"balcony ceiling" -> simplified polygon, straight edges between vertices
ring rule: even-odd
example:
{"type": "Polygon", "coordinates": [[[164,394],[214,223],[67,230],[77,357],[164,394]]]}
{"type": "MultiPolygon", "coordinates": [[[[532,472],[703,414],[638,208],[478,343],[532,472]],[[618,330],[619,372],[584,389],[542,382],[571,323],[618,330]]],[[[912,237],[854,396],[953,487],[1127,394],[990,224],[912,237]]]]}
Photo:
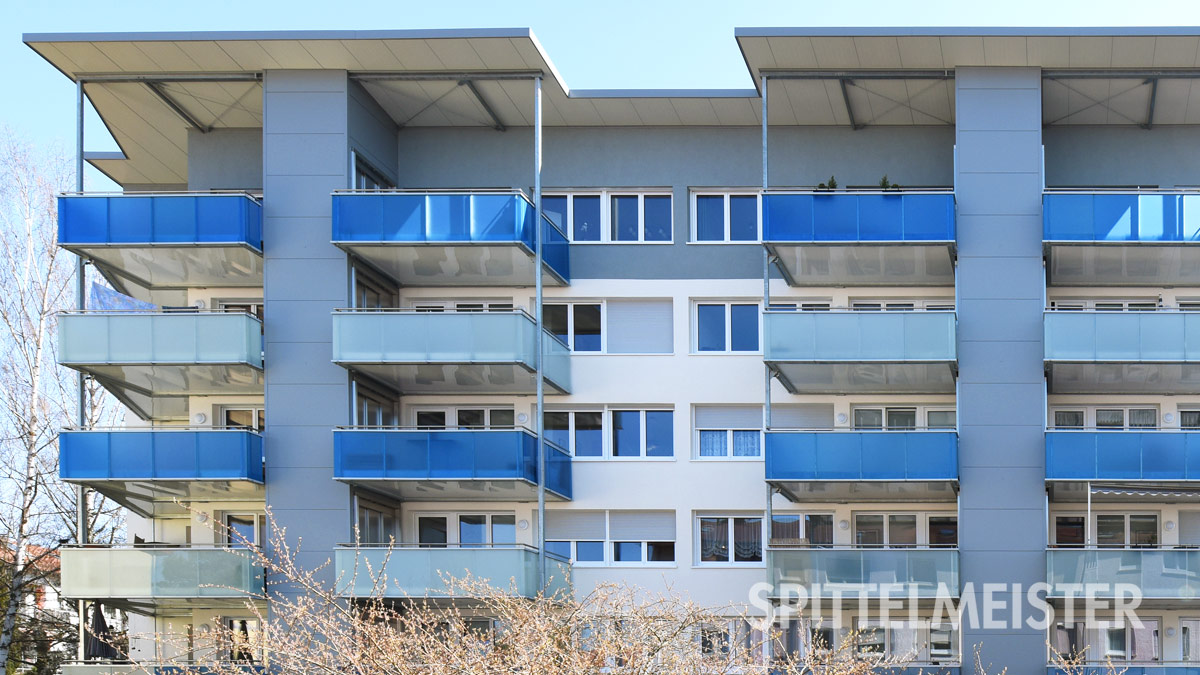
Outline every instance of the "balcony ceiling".
{"type": "MultiPolygon", "coordinates": [[[[1194,28],[1048,29],[1039,28],[829,29],[745,28],[734,32],[755,88],[715,90],[570,90],[529,29],[25,34],[27,44],[72,80],[100,76],[152,79],[156,81],[90,82],[84,90],[115,138],[122,152],[90,155],[89,160],[119,183],[178,187],[187,183],[187,128],[260,128],[262,123],[262,72],[273,69],[343,69],[357,76],[406,73],[444,76],[439,80],[363,79],[364,86],[400,126],[455,126],[518,127],[532,124],[532,84],[527,80],[492,80],[496,73],[545,73],[544,110],[546,126],[751,126],[760,124],[759,75],[773,71],[820,73],[820,79],[778,80],[771,86],[770,124],[784,125],[953,125],[954,117],[953,69],[966,66],[1035,66],[1049,71],[1197,69],[1200,65],[1200,31],[1194,28]],[[227,74],[226,82],[185,81],[199,74],[227,74]]],[[[1200,88],[1193,92],[1193,78],[1090,74],[1085,80],[1060,71],[1044,81],[1043,114],[1046,124],[1200,124],[1200,88]]]]}

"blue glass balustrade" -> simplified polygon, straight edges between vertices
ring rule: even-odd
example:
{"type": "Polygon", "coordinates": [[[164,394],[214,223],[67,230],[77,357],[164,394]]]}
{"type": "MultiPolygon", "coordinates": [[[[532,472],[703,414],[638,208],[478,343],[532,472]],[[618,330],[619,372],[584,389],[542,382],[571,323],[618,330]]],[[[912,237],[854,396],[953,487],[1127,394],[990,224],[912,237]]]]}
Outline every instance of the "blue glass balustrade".
{"type": "Polygon", "coordinates": [[[228,244],[244,245],[262,251],[261,203],[245,194],[153,194],[93,195],[62,195],[58,199],[59,244],[64,245],[107,244],[228,244]]]}
{"type": "Polygon", "coordinates": [[[263,482],[262,437],[251,430],[157,430],[64,431],[59,435],[60,477],[66,481],[91,482],[107,480],[230,481],[263,482]]]}
{"type": "Polygon", "coordinates": [[[955,238],[955,201],[952,193],[889,192],[875,193],[832,192],[768,193],[763,196],[763,241],[772,242],[953,242],[955,238]]]}
{"type": "MultiPolygon", "coordinates": [[[[404,429],[354,429],[334,431],[334,476],[340,480],[447,481],[475,480],[480,481],[511,480],[521,481],[537,486],[537,436],[528,430],[426,430],[404,429]]],[[[547,490],[569,500],[572,494],[571,460],[565,450],[546,442],[547,490]]]]}
{"type": "MultiPolygon", "coordinates": [[[[484,580],[495,588],[511,592],[517,597],[534,598],[542,590],[539,582],[537,550],[526,546],[511,545],[507,546],[477,547],[383,546],[343,547],[334,550],[334,563],[340,592],[344,596],[369,597],[375,594],[375,582],[381,575],[387,582],[380,585],[384,597],[455,597],[455,590],[447,587],[447,579],[461,580],[470,575],[473,579],[484,580]]],[[[547,597],[558,597],[571,591],[569,562],[547,552],[547,597]]]]}
{"type": "Polygon", "coordinates": [[[1094,193],[1048,193],[1043,195],[1044,240],[1050,242],[1139,242],[1176,243],[1200,241],[1200,194],[1116,192],[1098,192],[1094,193]]]}
{"type": "Polygon", "coordinates": [[[1200,360],[1200,313],[1164,311],[1130,312],[1105,311],[1072,312],[1068,311],[1046,312],[1044,317],[1045,359],[1049,361],[1102,362],[1157,362],[1180,363],[1200,360]]]}
{"type": "Polygon", "coordinates": [[[1046,434],[1046,480],[1104,480],[1109,479],[1159,481],[1200,481],[1200,431],[1096,431],[1048,430],[1046,434]]]}
{"type": "Polygon", "coordinates": [[[1143,597],[1149,599],[1194,599],[1200,596],[1200,550],[1192,549],[1051,549],[1046,551],[1047,581],[1051,586],[1047,596],[1057,598],[1072,596],[1081,599],[1083,584],[1109,586],[1094,586],[1092,591],[1096,597],[1111,598],[1116,594],[1115,584],[1130,584],[1138,587],[1143,597]]]}
{"type": "Polygon", "coordinates": [[[957,448],[958,438],[956,431],[770,431],[765,434],[765,468],[767,481],[954,481],[958,478],[957,448]]]}
{"type": "Polygon", "coordinates": [[[895,600],[911,597],[926,598],[938,597],[939,589],[950,597],[957,597],[960,592],[959,569],[959,553],[957,549],[866,549],[803,548],[789,549],[777,548],[768,551],[768,580],[778,590],[786,590],[785,583],[807,587],[810,597],[819,590],[819,597],[880,597],[884,594],[895,600]]]}
{"type": "MultiPolygon", "coordinates": [[[[480,245],[514,244],[523,247],[531,257],[535,250],[535,229],[534,206],[522,193],[458,193],[368,192],[364,193],[334,193],[333,198],[333,242],[350,249],[371,245],[480,245]]],[[[540,224],[546,270],[564,284],[570,281],[569,243],[566,235],[550,219],[542,216],[540,224]]]]}

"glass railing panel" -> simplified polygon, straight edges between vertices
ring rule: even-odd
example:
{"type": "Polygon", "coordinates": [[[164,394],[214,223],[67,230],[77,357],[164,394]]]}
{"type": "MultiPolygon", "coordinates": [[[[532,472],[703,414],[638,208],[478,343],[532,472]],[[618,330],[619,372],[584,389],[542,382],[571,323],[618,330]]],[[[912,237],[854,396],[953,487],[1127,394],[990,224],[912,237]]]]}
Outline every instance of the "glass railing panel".
{"type": "Polygon", "coordinates": [[[368,311],[340,311],[334,314],[334,352],[336,361],[372,363],[503,363],[520,362],[532,368],[536,361],[533,338],[536,327],[532,318],[521,312],[481,312],[477,313],[390,311],[368,311]]]}
{"type": "Polygon", "coordinates": [[[178,430],[160,429],[140,431],[67,430],[60,433],[60,476],[67,480],[125,479],[153,480],[263,480],[262,455],[262,437],[255,432],[243,430],[178,430]]]}
{"type": "Polygon", "coordinates": [[[955,241],[955,211],[953,194],[940,192],[933,193],[905,192],[861,193],[810,192],[806,193],[766,193],[763,198],[764,242],[951,242],[955,241]]]}
{"type": "Polygon", "coordinates": [[[1068,430],[1047,430],[1046,435],[1046,462],[1048,479],[1071,480],[1122,479],[1175,481],[1200,480],[1200,431],[1068,430]]]}
{"type": "Polygon", "coordinates": [[[940,311],[887,312],[851,311],[815,312],[788,311],[769,311],[764,313],[764,358],[769,361],[943,361],[956,359],[956,320],[954,312],[940,311]]]}
{"type": "Polygon", "coordinates": [[[249,593],[259,595],[264,592],[262,568],[254,566],[248,553],[212,548],[67,548],[62,550],[63,582],[63,596],[75,598],[214,598],[242,597],[249,593]]]}
{"type": "Polygon", "coordinates": [[[70,364],[247,364],[262,368],[262,329],[260,320],[247,314],[215,312],[156,312],[90,311],[59,314],[60,362],[70,364]]]}
{"type": "Polygon", "coordinates": [[[1070,594],[1081,598],[1084,584],[1107,584],[1108,588],[1097,587],[1091,590],[1099,597],[1113,597],[1115,584],[1129,584],[1139,587],[1144,598],[1196,598],[1200,592],[1200,550],[1128,549],[1053,549],[1047,551],[1047,580],[1051,587],[1049,595],[1053,597],[1064,597],[1070,594]]]}
{"type": "Polygon", "coordinates": [[[957,596],[959,592],[958,550],[952,549],[857,549],[812,548],[808,549],[774,549],[769,552],[769,570],[774,584],[791,583],[811,587],[820,583],[823,598],[838,592],[848,595],[881,596],[881,585],[887,586],[886,592],[892,597],[902,597],[914,593],[919,597],[935,597],[941,584],[947,592],[957,596]]]}
{"type": "Polygon", "coordinates": [[[1200,241],[1200,194],[1166,193],[1106,192],[1081,192],[1047,193],[1043,197],[1044,240],[1049,241],[1086,242],[1140,242],[1163,243],[1200,241]]]}
{"type": "Polygon", "coordinates": [[[1051,311],[1045,312],[1045,356],[1047,360],[1070,361],[1112,361],[1116,362],[1145,361],[1182,362],[1200,359],[1200,313],[1161,310],[1142,312],[1092,311],[1085,312],[1051,311]]]}
{"type": "Polygon", "coordinates": [[[244,244],[262,250],[261,222],[261,204],[250,196],[238,193],[220,194],[185,194],[63,195],[58,200],[59,243],[67,245],[98,244],[244,244]]]}
{"type": "MultiPolygon", "coordinates": [[[[407,546],[391,548],[383,547],[340,548],[335,551],[335,569],[343,594],[370,595],[375,579],[381,575],[386,578],[387,596],[405,595],[416,597],[446,597],[455,594],[447,586],[447,580],[461,580],[470,575],[473,579],[486,580],[494,588],[512,592],[519,597],[534,597],[538,592],[537,550],[515,545],[510,547],[446,547],[442,548],[407,546]]],[[[548,579],[550,592],[569,588],[567,577],[568,563],[548,556],[548,579]]]]}
{"type": "Polygon", "coordinates": [[[869,480],[892,481],[917,480],[957,480],[957,433],[953,431],[794,431],[768,430],[766,434],[765,468],[767,480],[869,480]]]}

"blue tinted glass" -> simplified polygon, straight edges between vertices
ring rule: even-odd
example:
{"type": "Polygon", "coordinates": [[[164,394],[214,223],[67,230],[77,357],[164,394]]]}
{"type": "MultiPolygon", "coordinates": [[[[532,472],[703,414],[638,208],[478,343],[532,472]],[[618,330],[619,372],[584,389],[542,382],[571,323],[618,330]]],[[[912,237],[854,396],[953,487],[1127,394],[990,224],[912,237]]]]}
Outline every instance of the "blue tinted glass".
{"type": "Polygon", "coordinates": [[[604,558],[604,542],[600,541],[578,541],[576,544],[576,560],[584,562],[603,562],[604,558]]]}
{"type": "Polygon", "coordinates": [[[757,196],[730,196],[730,240],[735,241],[754,241],[758,239],[758,215],[757,196]]]}
{"type": "Polygon", "coordinates": [[[672,241],[672,217],[671,196],[645,196],[643,205],[645,241],[672,241]]]}
{"type": "Polygon", "coordinates": [[[558,555],[569,560],[570,556],[571,546],[569,541],[546,541],[545,548],[548,553],[558,555]]]}
{"type": "Polygon", "coordinates": [[[601,306],[597,304],[577,304],[573,306],[574,322],[574,338],[573,347],[574,351],[587,352],[597,352],[601,350],[602,323],[601,318],[601,306]]]}
{"type": "Polygon", "coordinates": [[[611,228],[610,237],[612,241],[639,241],[638,210],[638,198],[634,196],[613,196],[611,200],[610,211],[611,228]]]}
{"type": "Polygon", "coordinates": [[[702,304],[697,307],[697,342],[698,351],[725,351],[725,305],[710,305],[702,304]]]}
{"type": "Polygon", "coordinates": [[[641,542],[614,542],[614,561],[621,562],[640,562],[642,559],[642,546],[641,542]]]}
{"type": "Polygon", "coordinates": [[[543,304],[543,320],[544,328],[563,342],[570,345],[569,334],[568,317],[569,305],[559,305],[543,304]]]}
{"type": "Polygon", "coordinates": [[[601,204],[599,196],[574,196],[573,201],[573,241],[601,241],[601,204]]]}
{"type": "Polygon", "coordinates": [[[565,412],[546,412],[544,418],[544,432],[546,441],[554,444],[564,449],[570,449],[569,441],[570,439],[569,428],[569,413],[565,412]]]}
{"type": "Polygon", "coordinates": [[[613,411],[613,456],[622,457],[635,457],[641,455],[641,411],[613,411]]]}
{"type": "Polygon", "coordinates": [[[575,456],[588,457],[598,457],[602,455],[602,412],[577,412],[575,416],[575,456]]]}
{"type": "Polygon", "coordinates": [[[567,196],[543,196],[542,201],[542,208],[543,214],[550,220],[557,225],[565,232],[567,228],[567,196]]]}
{"type": "Polygon", "coordinates": [[[724,196],[697,196],[696,203],[697,241],[724,241],[724,196]]]}
{"type": "Polygon", "coordinates": [[[759,328],[758,309],[757,305],[731,305],[731,351],[756,351],[759,347],[758,332],[759,328]]]}
{"type": "Polygon", "coordinates": [[[669,411],[646,411],[646,456],[655,457],[673,457],[673,413],[669,411]]]}

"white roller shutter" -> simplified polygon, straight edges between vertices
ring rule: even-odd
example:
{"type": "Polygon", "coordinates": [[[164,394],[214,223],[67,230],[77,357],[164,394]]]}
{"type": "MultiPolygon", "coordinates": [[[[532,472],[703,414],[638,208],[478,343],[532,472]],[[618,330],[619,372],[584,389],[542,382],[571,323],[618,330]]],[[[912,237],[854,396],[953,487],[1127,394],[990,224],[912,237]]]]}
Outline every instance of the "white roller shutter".
{"type": "Polygon", "coordinates": [[[834,405],[818,404],[806,404],[790,405],[772,405],[772,413],[771,426],[775,428],[792,429],[827,429],[834,427],[834,405]]]}
{"type": "Polygon", "coordinates": [[[695,429],[762,429],[763,415],[761,406],[695,406],[695,429]]]}
{"type": "Polygon", "coordinates": [[[676,537],[675,511],[609,511],[610,540],[615,541],[674,541],[676,537]]]}
{"type": "Polygon", "coordinates": [[[547,510],[546,519],[546,531],[545,535],[547,540],[583,540],[590,541],[606,539],[605,511],[547,510]]]}
{"type": "Polygon", "coordinates": [[[1200,546],[1200,511],[1179,511],[1179,544],[1185,546],[1200,546]]]}
{"type": "Polygon", "coordinates": [[[608,353],[673,353],[673,321],[671,300],[627,300],[608,300],[606,308],[608,337],[607,342],[608,353]]]}

